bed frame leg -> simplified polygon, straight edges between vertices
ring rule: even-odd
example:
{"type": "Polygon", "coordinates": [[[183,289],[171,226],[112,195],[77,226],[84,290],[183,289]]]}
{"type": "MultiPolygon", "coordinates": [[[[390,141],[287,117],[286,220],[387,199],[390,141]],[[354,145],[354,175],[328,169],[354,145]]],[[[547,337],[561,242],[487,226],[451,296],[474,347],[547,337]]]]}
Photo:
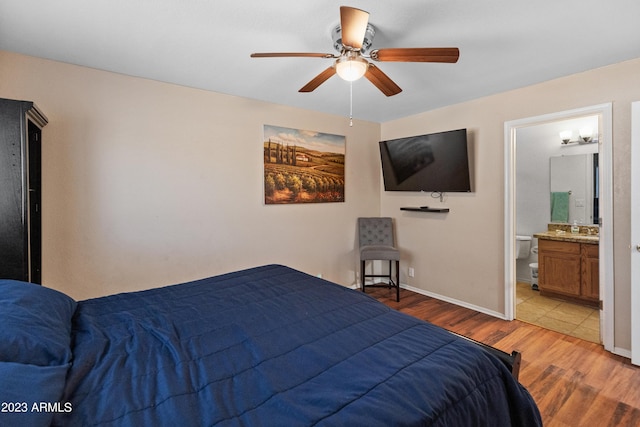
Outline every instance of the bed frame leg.
{"type": "Polygon", "coordinates": [[[521,353],[514,350],[511,354],[512,359],[511,372],[513,377],[517,380],[519,380],[519,374],[521,363],[521,353]]]}

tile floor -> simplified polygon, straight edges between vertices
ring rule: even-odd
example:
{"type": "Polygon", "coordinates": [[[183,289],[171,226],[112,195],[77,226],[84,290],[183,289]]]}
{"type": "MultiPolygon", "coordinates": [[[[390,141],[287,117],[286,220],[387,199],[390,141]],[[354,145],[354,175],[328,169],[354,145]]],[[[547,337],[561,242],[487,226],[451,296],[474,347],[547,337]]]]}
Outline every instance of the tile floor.
{"type": "Polygon", "coordinates": [[[599,311],[594,308],[579,305],[546,297],[540,296],[539,292],[532,290],[530,284],[518,282],[516,286],[516,318],[519,320],[592,342],[600,343],[599,320],[599,311]]]}

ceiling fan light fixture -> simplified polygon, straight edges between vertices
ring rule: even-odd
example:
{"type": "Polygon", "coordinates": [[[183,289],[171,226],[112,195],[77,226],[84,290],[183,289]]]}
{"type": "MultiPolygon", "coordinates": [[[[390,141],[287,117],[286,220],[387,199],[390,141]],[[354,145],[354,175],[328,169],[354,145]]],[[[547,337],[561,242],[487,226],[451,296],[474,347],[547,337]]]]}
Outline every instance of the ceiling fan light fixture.
{"type": "Polygon", "coordinates": [[[369,65],[365,59],[356,55],[344,55],[337,59],[335,66],[336,68],[336,72],[342,79],[350,82],[355,81],[363,77],[367,70],[369,65]]]}

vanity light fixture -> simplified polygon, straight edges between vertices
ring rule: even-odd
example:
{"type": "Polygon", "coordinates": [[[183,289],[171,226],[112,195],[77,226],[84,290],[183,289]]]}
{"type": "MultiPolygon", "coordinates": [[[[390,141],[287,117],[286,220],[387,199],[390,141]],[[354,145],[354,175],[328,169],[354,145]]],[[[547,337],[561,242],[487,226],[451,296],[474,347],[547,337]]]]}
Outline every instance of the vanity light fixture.
{"type": "Polygon", "coordinates": [[[576,140],[572,140],[573,135],[573,131],[569,130],[564,130],[559,133],[563,145],[571,144],[573,143],[584,144],[593,143],[597,142],[597,139],[594,139],[594,133],[592,127],[584,127],[579,130],[579,138],[576,140]]]}
{"type": "Polygon", "coordinates": [[[589,127],[584,127],[586,128],[581,128],[579,132],[580,138],[582,139],[583,143],[586,143],[591,142],[593,135],[593,129],[589,127]]]}

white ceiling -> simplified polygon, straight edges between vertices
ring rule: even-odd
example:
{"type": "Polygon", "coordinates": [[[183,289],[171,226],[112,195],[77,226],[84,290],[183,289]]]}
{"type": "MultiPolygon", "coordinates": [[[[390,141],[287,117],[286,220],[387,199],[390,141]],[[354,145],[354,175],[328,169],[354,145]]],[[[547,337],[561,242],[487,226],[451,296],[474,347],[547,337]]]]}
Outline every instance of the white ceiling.
{"type": "Polygon", "coordinates": [[[636,0],[406,0],[387,1],[359,0],[342,1],[256,0],[221,1],[217,0],[0,0],[0,49],[140,77],[345,116],[349,115],[349,84],[335,75],[312,93],[299,93],[298,89],[331,64],[331,60],[315,58],[249,58],[252,52],[305,52],[334,53],[329,31],[339,23],[339,6],[345,5],[364,9],[370,13],[370,23],[377,29],[373,47],[459,47],[461,59],[455,64],[411,63],[377,63],[404,91],[388,99],[365,78],[353,83],[353,118],[383,122],[440,107],[631,59],[640,57],[640,3],[636,0]]]}

